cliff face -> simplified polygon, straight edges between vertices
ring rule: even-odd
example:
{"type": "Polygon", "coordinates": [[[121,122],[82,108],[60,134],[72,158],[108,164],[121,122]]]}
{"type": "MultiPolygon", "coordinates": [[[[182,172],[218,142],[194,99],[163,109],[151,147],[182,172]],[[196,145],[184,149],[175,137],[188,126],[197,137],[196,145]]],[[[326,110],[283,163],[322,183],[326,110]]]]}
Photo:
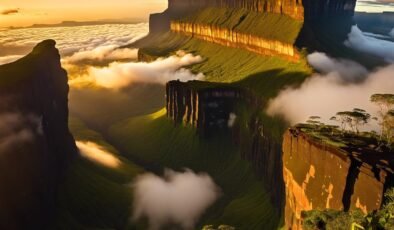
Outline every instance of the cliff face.
{"type": "Polygon", "coordinates": [[[197,89],[199,87],[194,87],[188,83],[183,83],[179,81],[172,81],[166,84],[166,100],[167,116],[178,124],[190,125],[198,129],[200,134],[207,136],[214,130],[218,128],[227,128],[230,115],[234,110],[237,103],[241,98],[242,95],[240,89],[221,87],[221,86],[210,88],[197,89]]]}
{"type": "Polygon", "coordinates": [[[323,17],[348,16],[353,16],[356,4],[356,0],[336,0],[332,1],[328,0],[301,0],[304,8],[304,18],[307,20],[315,20],[323,17]]]}
{"type": "Polygon", "coordinates": [[[68,129],[68,90],[67,75],[65,70],[61,68],[59,51],[55,48],[55,41],[47,40],[37,45],[29,55],[15,62],[0,67],[0,148],[1,152],[0,165],[0,229],[46,229],[54,213],[57,188],[70,162],[78,153],[74,140],[68,129]],[[8,122],[5,127],[2,122],[8,122]]]}
{"type": "Polygon", "coordinates": [[[168,0],[168,9],[162,13],[156,14],[152,14],[150,17],[150,33],[158,32],[170,30],[170,21],[196,12],[204,8],[211,7],[218,7],[241,8],[257,12],[265,12],[283,14],[302,21],[304,14],[303,7],[300,1],[294,0],[281,0],[277,1],[261,0],[185,0],[187,1],[179,0],[168,0]]]}
{"type": "Polygon", "coordinates": [[[283,175],[285,183],[286,195],[285,218],[286,226],[292,229],[301,229],[302,223],[302,219],[301,212],[314,209],[327,209],[346,210],[358,208],[365,213],[379,209],[382,203],[382,198],[387,186],[393,182],[393,172],[388,161],[381,159],[379,155],[374,154],[373,161],[361,158],[357,152],[344,150],[327,146],[311,139],[306,135],[295,129],[291,129],[284,134],[283,149],[283,175]]]}
{"type": "Polygon", "coordinates": [[[211,25],[205,25],[190,23],[173,21],[171,24],[171,31],[194,37],[206,41],[211,42],[230,47],[241,48],[261,55],[272,56],[280,56],[290,61],[299,61],[299,55],[296,49],[293,45],[275,40],[264,39],[263,37],[256,36],[231,30],[232,29],[222,28],[211,25]]]}
{"type": "Polygon", "coordinates": [[[169,0],[169,9],[176,11],[187,11],[199,9],[206,7],[219,7],[240,8],[244,8],[252,11],[261,12],[265,12],[282,14],[287,15],[296,19],[303,19],[303,11],[302,2],[295,0],[281,0],[277,1],[261,0],[213,0],[188,0],[184,1],[180,0],[169,0]]]}
{"type": "Polygon", "coordinates": [[[269,130],[265,130],[263,123],[258,116],[253,116],[245,118],[247,123],[246,130],[241,127],[242,125],[235,121],[239,115],[239,106],[246,105],[248,109],[258,112],[262,102],[259,98],[247,91],[225,85],[216,85],[207,87],[203,82],[192,82],[184,83],[177,81],[170,81],[166,87],[166,100],[167,116],[177,124],[191,125],[196,128],[197,134],[204,138],[208,138],[213,135],[219,135],[220,131],[230,132],[232,135],[232,140],[240,147],[240,151],[244,159],[249,161],[257,175],[262,179],[263,185],[269,193],[272,202],[278,214],[281,212],[284,205],[284,188],[282,174],[281,144],[270,136],[269,130]]]}
{"type": "Polygon", "coordinates": [[[196,12],[202,8],[213,7],[243,8],[252,11],[280,14],[288,16],[297,20],[315,20],[326,17],[345,16],[353,15],[356,4],[356,0],[301,0],[281,0],[277,1],[265,0],[169,0],[168,5],[168,9],[162,13],[158,14],[152,14],[150,18],[150,32],[155,33],[155,32],[168,31],[170,28],[170,21],[187,15],[196,12]]]}

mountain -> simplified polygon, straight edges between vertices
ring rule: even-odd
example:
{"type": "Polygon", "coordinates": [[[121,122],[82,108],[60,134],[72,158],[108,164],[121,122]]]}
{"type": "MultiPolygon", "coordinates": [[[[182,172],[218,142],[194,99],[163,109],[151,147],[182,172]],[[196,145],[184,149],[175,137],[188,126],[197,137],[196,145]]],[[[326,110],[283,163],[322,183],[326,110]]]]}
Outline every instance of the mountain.
{"type": "Polygon", "coordinates": [[[85,26],[99,25],[114,24],[129,24],[145,22],[147,20],[136,18],[132,18],[128,19],[120,19],[118,20],[114,19],[110,19],[94,21],[64,21],[59,23],[53,24],[34,24],[30,26],[24,27],[9,27],[9,29],[13,29],[32,28],[38,28],[59,27],[64,27],[85,26]]]}
{"type": "Polygon", "coordinates": [[[54,216],[59,184],[63,181],[67,170],[72,160],[79,156],[74,139],[68,130],[68,92],[67,73],[61,66],[59,53],[55,46],[55,41],[47,40],[38,44],[31,53],[16,62],[0,66],[0,115],[1,119],[0,132],[2,139],[0,146],[2,151],[0,163],[0,229],[32,229],[47,229],[54,216]]]}
{"type": "MultiPolygon", "coordinates": [[[[151,86],[141,87],[139,92],[131,95],[153,99],[134,113],[119,105],[99,116],[93,116],[98,113],[74,113],[68,122],[68,89],[66,72],[60,67],[60,57],[53,40],[45,41],[36,46],[32,53],[14,63],[0,67],[0,91],[3,99],[0,103],[0,116],[6,123],[0,123],[0,134],[6,142],[0,142],[0,148],[4,149],[0,178],[0,211],[1,229],[29,229],[29,225],[42,229],[148,229],[146,220],[130,222],[133,200],[129,183],[146,170],[161,174],[167,168],[181,170],[186,167],[196,172],[207,172],[222,190],[222,195],[196,223],[196,230],[208,224],[216,226],[224,224],[233,226],[237,229],[301,229],[305,211],[330,208],[342,211],[353,211],[359,208],[363,215],[374,212],[384,205],[383,195],[394,184],[392,154],[371,137],[356,138],[348,135],[341,135],[336,139],[323,136],[335,132],[324,127],[320,133],[307,126],[291,127],[283,118],[270,116],[265,112],[269,101],[285,88],[299,86],[316,71],[307,62],[306,55],[315,51],[325,52],[333,57],[350,58],[373,68],[382,65],[382,60],[347,48],[343,43],[354,24],[354,0],[335,1],[251,0],[169,0],[169,8],[162,13],[150,15],[150,35],[130,45],[139,48],[139,59],[146,62],[171,55],[179,50],[203,56],[203,62],[187,67],[193,72],[205,74],[204,81],[170,81],[165,85],[166,97],[162,96],[163,85],[149,94],[143,92],[153,91],[151,86]],[[80,144],[97,143],[99,150],[114,157],[117,166],[109,167],[88,158],[80,158],[68,125],[80,144]],[[152,110],[164,104],[164,108],[152,114],[152,110]]],[[[88,108],[89,101],[80,104],[88,108]]]]}
{"type": "MultiPolygon", "coordinates": [[[[154,14],[150,16],[150,35],[130,46],[139,47],[139,58],[143,61],[151,61],[158,57],[168,56],[179,50],[201,55],[205,61],[188,67],[194,72],[205,73],[204,82],[198,81],[183,82],[173,81],[166,84],[166,115],[154,120],[149,119],[157,114],[131,119],[114,125],[109,133],[129,154],[146,160],[155,161],[178,168],[178,163],[190,158],[165,150],[145,148],[136,141],[123,141],[128,136],[138,139],[154,136],[154,142],[167,149],[193,141],[184,136],[182,140],[170,138],[179,137],[179,133],[191,129],[195,131],[200,143],[211,143],[222,137],[233,144],[234,152],[248,162],[263,185],[264,193],[269,195],[271,205],[264,208],[283,218],[283,223],[276,221],[277,227],[284,225],[286,229],[302,229],[302,211],[331,208],[348,211],[360,208],[365,214],[379,209],[384,203],[383,195],[393,184],[393,160],[387,151],[378,151],[367,145],[359,149],[351,143],[346,147],[333,146],[330,142],[324,143],[309,133],[302,131],[293,132],[285,121],[278,117],[270,117],[264,112],[269,100],[275,97],[282,88],[299,85],[314,72],[305,59],[305,55],[315,51],[324,52],[333,57],[355,60],[371,69],[385,64],[384,60],[350,49],[343,44],[355,23],[353,17],[356,1],[268,1],[264,0],[214,1],[193,0],[187,1],[169,0],[169,8],[162,13],[154,14]],[[152,130],[160,128],[169,146],[159,141],[160,133],[154,134],[152,130]],[[175,126],[172,130],[166,123],[169,119],[175,126]],[[134,148],[143,154],[145,150],[148,155],[133,153],[134,148]],[[138,122],[145,124],[147,128],[143,131],[138,122]],[[236,120],[229,125],[231,119],[236,120]]],[[[275,229],[263,221],[259,222],[252,218],[245,217],[246,224],[238,222],[235,216],[224,218],[227,214],[216,218],[218,222],[229,224],[240,229],[275,229]]],[[[199,146],[192,145],[190,152],[205,157],[204,152],[198,153],[199,146]]],[[[259,208],[252,208],[245,213],[261,213],[259,208]]],[[[215,170],[195,163],[198,169],[215,170]]],[[[235,187],[244,187],[243,183],[234,181],[235,187]]],[[[264,220],[268,215],[263,213],[260,220],[264,220]]],[[[212,219],[208,217],[205,223],[212,219]]]]}

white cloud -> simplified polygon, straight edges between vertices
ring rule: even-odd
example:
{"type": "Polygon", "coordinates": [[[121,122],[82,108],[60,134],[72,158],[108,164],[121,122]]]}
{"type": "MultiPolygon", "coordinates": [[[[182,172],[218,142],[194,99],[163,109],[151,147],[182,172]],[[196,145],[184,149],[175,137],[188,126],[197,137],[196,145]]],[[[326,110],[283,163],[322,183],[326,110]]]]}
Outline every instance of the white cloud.
{"type": "Polygon", "coordinates": [[[76,144],[80,151],[81,155],[82,156],[92,161],[110,168],[116,168],[120,166],[121,162],[119,159],[112,154],[107,151],[101,146],[95,143],[91,142],[76,141],[76,144]]]}
{"type": "MultiPolygon", "coordinates": [[[[277,97],[270,101],[267,111],[269,115],[278,115],[282,116],[292,124],[304,122],[312,115],[321,116],[327,120],[339,111],[351,110],[354,108],[362,108],[376,115],[377,109],[374,105],[370,103],[369,99],[372,94],[379,93],[394,93],[394,80],[393,76],[394,70],[394,64],[380,69],[368,74],[362,82],[352,83],[347,82],[345,78],[336,72],[332,72],[325,75],[314,75],[309,78],[298,88],[288,88],[281,91],[277,97]]],[[[331,60],[334,62],[341,62],[338,60],[331,60]]]]}
{"type": "Polygon", "coordinates": [[[140,62],[121,63],[117,62],[112,63],[107,67],[90,67],[88,70],[88,74],[83,75],[70,81],[71,86],[76,86],[90,82],[105,88],[118,89],[129,85],[135,82],[143,82],[164,84],[171,80],[179,80],[184,81],[201,79],[205,76],[202,74],[193,74],[190,70],[182,68],[202,61],[202,57],[189,54],[179,51],[175,55],[165,58],[160,58],[150,63],[140,62]]]}
{"type": "Polygon", "coordinates": [[[340,75],[344,81],[359,81],[365,78],[368,73],[367,69],[361,65],[351,60],[339,59],[338,60],[331,58],[324,53],[315,52],[307,56],[307,59],[310,65],[320,72],[324,74],[332,73],[336,73],[340,75]]]}
{"type": "Polygon", "coordinates": [[[204,211],[216,201],[220,194],[219,189],[209,175],[205,174],[196,174],[190,170],[180,173],[169,170],[165,170],[164,178],[149,173],[138,177],[133,185],[134,195],[133,219],[136,220],[147,217],[149,221],[149,226],[151,230],[156,230],[168,224],[176,224],[184,230],[192,229],[204,211]]]}
{"type": "Polygon", "coordinates": [[[394,43],[386,40],[382,40],[371,36],[365,36],[361,30],[357,26],[353,26],[350,33],[349,32],[348,38],[345,42],[345,45],[351,48],[370,54],[380,57],[384,59],[388,62],[394,63],[394,43]]]}
{"type": "Polygon", "coordinates": [[[72,55],[63,59],[66,64],[77,64],[86,61],[93,61],[98,62],[107,61],[109,62],[117,60],[128,59],[138,59],[138,50],[136,49],[123,48],[119,48],[115,45],[110,45],[106,46],[99,46],[91,50],[86,50],[77,52],[72,55]]]}

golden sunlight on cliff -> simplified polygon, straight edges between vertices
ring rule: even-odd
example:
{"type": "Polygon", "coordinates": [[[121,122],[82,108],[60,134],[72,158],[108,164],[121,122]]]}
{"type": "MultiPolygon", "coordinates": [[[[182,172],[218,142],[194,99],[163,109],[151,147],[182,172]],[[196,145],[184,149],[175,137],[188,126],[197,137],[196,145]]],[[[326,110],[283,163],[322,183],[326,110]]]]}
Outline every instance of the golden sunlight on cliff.
{"type": "Polygon", "coordinates": [[[171,22],[171,31],[189,36],[192,36],[202,40],[219,44],[225,46],[245,49],[250,51],[261,55],[272,56],[279,56],[289,61],[293,61],[295,62],[299,60],[300,56],[295,47],[291,44],[285,43],[278,41],[266,39],[257,36],[234,31],[230,29],[217,27],[218,26],[196,24],[192,23],[176,22],[171,22]]]}
{"type": "Polygon", "coordinates": [[[330,209],[343,210],[347,208],[351,209],[360,208],[365,214],[371,211],[379,209],[382,203],[382,197],[384,189],[384,183],[386,175],[384,171],[380,172],[379,178],[376,178],[372,167],[367,164],[362,164],[358,167],[354,167],[354,160],[344,151],[338,148],[334,148],[320,142],[310,139],[306,134],[293,132],[289,129],[284,136],[283,147],[283,173],[286,191],[285,222],[286,226],[295,229],[302,229],[302,211],[330,209]]]}

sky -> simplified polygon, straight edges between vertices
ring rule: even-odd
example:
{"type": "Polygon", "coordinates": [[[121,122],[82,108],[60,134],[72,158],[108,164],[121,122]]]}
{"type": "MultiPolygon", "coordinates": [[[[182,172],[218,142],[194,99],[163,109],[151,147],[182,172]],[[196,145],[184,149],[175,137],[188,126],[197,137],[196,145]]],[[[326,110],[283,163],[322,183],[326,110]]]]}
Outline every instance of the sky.
{"type": "Polygon", "coordinates": [[[356,11],[369,12],[378,12],[389,11],[394,12],[394,0],[358,0],[357,3],[356,11]]]}
{"type": "Polygon", "coordinates": [[[33,24],[38,24],[43,23],[47,24],[52,23],[58,23],[69,20],[74,21],[89,21],[105,19],[115,19],[138,18],[147,19],[150,13],[163,11],[167,6],[167,0],[0,0],[0,27],[21,26],[29,26],[33,24]]]}
{"type": "MultiPolygon", "coordinates": [[[[88,21],[106,19],[114,19],[137,18],[147,19],[150,13],[163,11],[167,6],[167,0],[91,0],[0,0],[0,27],[10,27],[29,26],[33,24],[47,23],[59,23],[66,20],[77,21],[88,21]]],[[[359,11],[379,12],[386,11],[394,11],[394,0],[358,0],[357,9],[359,11]]]]}

